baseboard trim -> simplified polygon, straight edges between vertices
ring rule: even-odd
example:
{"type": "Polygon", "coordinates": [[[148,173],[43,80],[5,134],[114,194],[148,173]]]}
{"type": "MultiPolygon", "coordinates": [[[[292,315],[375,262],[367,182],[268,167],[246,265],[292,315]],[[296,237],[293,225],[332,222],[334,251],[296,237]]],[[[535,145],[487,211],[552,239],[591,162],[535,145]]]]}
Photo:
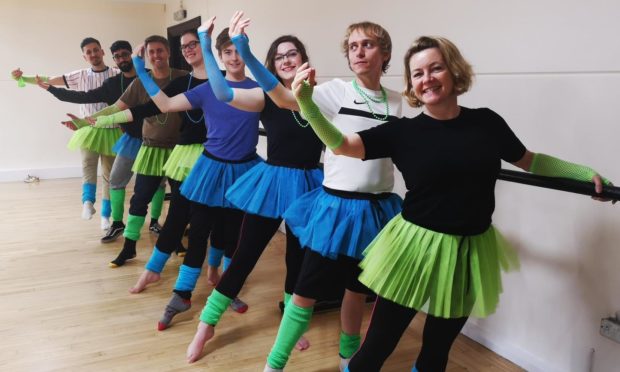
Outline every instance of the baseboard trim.
{"type": "Polygon", "coordinates": [[[29,175],[35,176],[41,179],[50,179],[71,178],[82,177],[82,168],[78,166],[76,167],[41,168],[32,168],[18,169],[0,170],[0,182],[7,182],[22,181],[29,175]]]}

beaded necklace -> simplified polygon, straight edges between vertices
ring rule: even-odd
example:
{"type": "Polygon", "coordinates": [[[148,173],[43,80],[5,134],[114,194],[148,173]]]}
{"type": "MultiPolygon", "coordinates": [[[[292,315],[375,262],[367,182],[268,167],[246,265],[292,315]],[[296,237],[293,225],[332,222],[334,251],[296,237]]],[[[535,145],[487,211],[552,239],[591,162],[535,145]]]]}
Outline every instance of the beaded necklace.
{"type": "Polygon", "coordinates": [[[360,88],[356,81],[357,80],[352,80],[352,84],[354,88],[358,93],[364,100],[369,110],[372,115],[376,120],[385,121],[389,116],[389,103],[387,98],[387,94],[384,88],[380,86],[382,94],[382,98],[377,98],[370,96],[364,91],[360,88]],[[375,113],[370,104],[370,101],[377,103],[385,103],[386,108],[385,109],[385,114],[382,118],[375,113]]]}
{"type": "MultiPolygon", "coordinates": [[[[166,113],[165,118],[163,122],[159,120],[159,115],[157,115],[155,116],[157,123],[161,125],[162,126],[166,124],[169,114],[170,113],[166,113]]],[[[169,69],[169,82],[171,81],[172,75],[172,69],[169,69]]],[[[148,73],[150,74],[153,79],[154,77],[152,71],[148,73]]]]}
{"type": "Polygon", "coordinates": [[[297,123],[301,128],[306,128],[309,124],[308,120],[307,122],[306,120],[305,123],[302,123],[303,120],[304,122],[303,117],[302,119],[300,115],[300,119],[298,119],[296,114],[295,111],[291,110],[293,117],[297,123]],[[301,118],[301,122],[300,120],[301,118]]]}
{"type": "MultiPolygon", "coordinates": [[[[195,120],[190,116],[189,111],[185,111],[186,116],[187,116],[190,121],[196,124],[203,120],[204,116],[204,111],[201,116],[198,120],[195,120]]],[[[191,90],[190,89],[193,76],[193,72],[189,74],[190,76],[187,88],[187,91],[191,90]]]]}

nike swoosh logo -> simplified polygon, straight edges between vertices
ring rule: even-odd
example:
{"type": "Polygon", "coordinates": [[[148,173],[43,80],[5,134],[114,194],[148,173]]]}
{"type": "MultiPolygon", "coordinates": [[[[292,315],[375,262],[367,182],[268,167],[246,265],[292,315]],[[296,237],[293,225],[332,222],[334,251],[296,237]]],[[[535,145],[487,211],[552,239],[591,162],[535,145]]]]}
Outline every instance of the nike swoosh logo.
{"type": "Polygon", "coordinates": [[[358,102],[358,101],[354,99],[354,104],[366,104],[366,102],[364,101],[358,102]]]}

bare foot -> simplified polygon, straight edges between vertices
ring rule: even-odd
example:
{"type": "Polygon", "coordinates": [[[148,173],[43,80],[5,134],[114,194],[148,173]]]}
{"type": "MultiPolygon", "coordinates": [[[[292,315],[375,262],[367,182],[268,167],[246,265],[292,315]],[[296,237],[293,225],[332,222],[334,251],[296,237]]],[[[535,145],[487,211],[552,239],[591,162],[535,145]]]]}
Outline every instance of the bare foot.
{"type": "Polygon", "coordinates": [[[214,266],[208,266],[208,270],[207,277],[208,282],[211,286],[215,286],[219,283],[220,276],[218,272],[218,268],[214,266]]]}
{"type": "Polygon", "coordinates": [[[149,270],[145,270],[141,275],[136,284],[131,288],[129,290],[130,293],[135,294],[142,292],[145,289],[147,285],[154,283],[160,280],[160,274],[149,270]]]}
{"type": "Polygon", "coordinates": [[[198,326],[196,332],[192,341],[187,349],[186,356],[188,363],[193,363],[199,359],[205,344],[214,336],[214,327],[207,324],[201,321],[198,326]]]}
{"type": "Polygon", "coordinates": [[[309,348],[310,346],[310,342],[302,335],[297,342],[295,346],[296,349],[300,351],[303,351],[309,348]]]}

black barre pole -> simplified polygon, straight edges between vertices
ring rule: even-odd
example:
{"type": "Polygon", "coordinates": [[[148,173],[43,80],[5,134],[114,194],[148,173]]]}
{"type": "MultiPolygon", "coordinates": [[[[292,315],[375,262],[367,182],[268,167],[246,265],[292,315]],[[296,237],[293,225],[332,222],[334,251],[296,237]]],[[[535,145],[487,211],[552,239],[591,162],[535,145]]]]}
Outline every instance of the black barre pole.
{"type": "Polygon", "coordinates": [[[540,187],[586,195],[607,198],[614,200],[620,200],[620,187],[608,186],[603,186],[603,191],[599,195],[595,192],[593,183],[573,180],[569,179],[541,176],[523,172],[501,169],[497,179],[506,181],[525,184],[540,187]]]}
{"type": "MultiPolygon", "coordinates": [[[[593,183],[560,178],[540,176],[529,173],[503,169],[501,169],[497,178],[501,180],[545,188],[591,196],[596,196],[616,200],[620,200],[620,187],[608,186],[603,186],[603,192],[596,195],[593,183]]],[[[259,134],[265,136],[267,132],[260,127],[259,134]]]]}

